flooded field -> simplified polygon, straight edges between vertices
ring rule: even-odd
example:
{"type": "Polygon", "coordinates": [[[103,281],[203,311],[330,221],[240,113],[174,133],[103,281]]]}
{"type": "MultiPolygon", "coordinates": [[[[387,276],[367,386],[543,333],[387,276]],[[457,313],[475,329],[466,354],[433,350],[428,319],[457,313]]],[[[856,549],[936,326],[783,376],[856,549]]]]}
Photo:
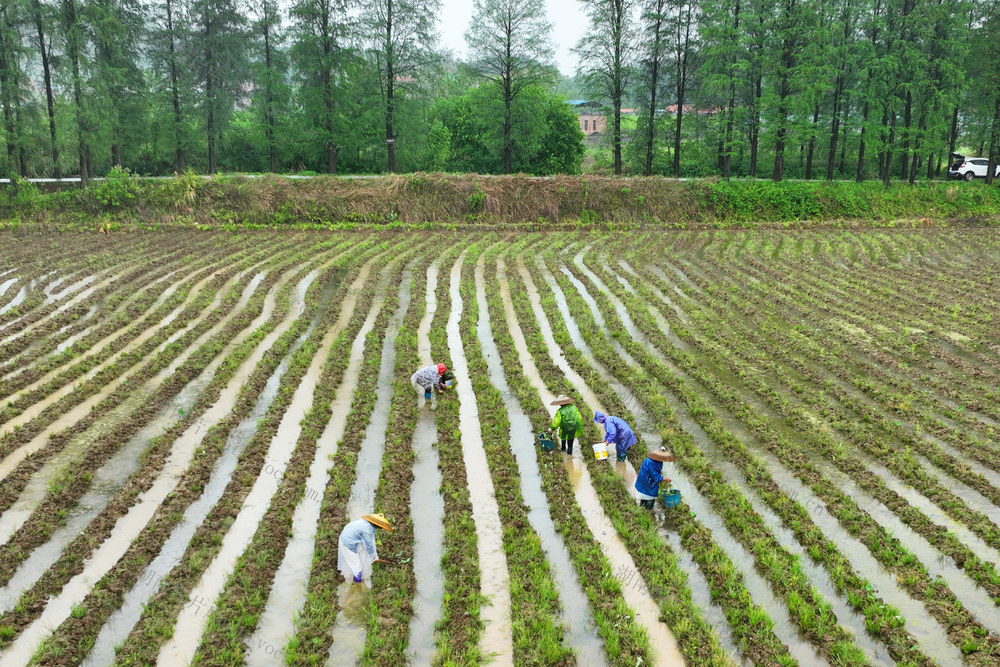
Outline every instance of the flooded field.
{"type": "Polygon", "coordinates": [[[330,665],[1000,665],[1000,236],[973,228],[899,231],[731,231],[526,234],[173,232],[126,235],[5,235],[0,246],[0,665],[330,665]],[[337,569],[337,539],[344,525],[366,513],[385,513],[394,530],[377,532],[379,556],[361,585],[345,582],[337,569]],[[679,505],[642,508],[634,484],[647,452],[663,445],[677,455],[662,471],[682,496],[679,505]],[[584,418],[584,433],[570,452],[540,448],[560,394],[572,395],[584,418]],[[596,460],[591,446],[603,439],[594,410],[624,418],[639,437],[624,461],[596,460]],[[457,386],[427,400],[409,382],[413,371],[443,362],[457,377],[457,386]]]}

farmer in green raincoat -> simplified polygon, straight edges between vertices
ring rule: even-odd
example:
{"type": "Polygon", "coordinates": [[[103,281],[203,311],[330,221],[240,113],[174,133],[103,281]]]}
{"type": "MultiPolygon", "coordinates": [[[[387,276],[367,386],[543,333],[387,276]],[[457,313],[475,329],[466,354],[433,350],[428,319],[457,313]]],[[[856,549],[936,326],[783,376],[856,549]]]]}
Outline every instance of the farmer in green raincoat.
{"type": "Polygon", "coordinates": [[[561,394],[551,405],[560,406],[554,416],[550,430],[557,430],[561,441],[561,451],[566,451],[570,456],[573,452],[573,446],[575,438],[582,438],[584,433],[582,418],[578,409],[574,404],[574,399],[561,394]]]}

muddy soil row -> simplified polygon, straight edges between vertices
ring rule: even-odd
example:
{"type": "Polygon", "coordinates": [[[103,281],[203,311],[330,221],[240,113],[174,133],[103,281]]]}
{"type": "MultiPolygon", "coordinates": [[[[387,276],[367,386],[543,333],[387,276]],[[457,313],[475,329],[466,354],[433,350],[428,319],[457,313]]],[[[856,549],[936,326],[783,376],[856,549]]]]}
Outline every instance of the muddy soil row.
{"type": "Polygon", "coordinates": [[[132,478],[124,493],[125,499],[117,498],[118,509],[102,513],[96,524],[107,527],[108,531],[88,529],[87,538],[96,551],[84,571],[65,587],[58,598],[49,603],[42,618],[34,624],[36,639],[69,615],[69,611],[91,591],[88,583],[100,579],[130,545],[133,539],[171,491],[185,470],[203,426],[212,427],[227,410],[217,404],[205,411],[207,407],[223,393],[233,395],[247,374],[236,372],[266,329],[274,326],[272,321],[262,329],[258,327],[267,316],[263,313],[251,323],[254,341],[247,345],[251,335],[241,335],[222,353],[226,360],[226,370],[215,375],[202,396],[197,399],[189,414],[198,416],[198,421],[192,424],[189,418],[186,430],[175,425],[172,430],[184,433],[172,443],[169,437],[159,438],[151,444],[142,473],[132,478]]]}
{"type": "MultiPolygon", "coordinates": [[[[935,444],[906,431],[903,423],[894,423],[878,410],[859,398],[850,387],[837,381],[836,376],[852,377],[843,363],[839,366],[826,366],[822,360],[803,351],[798,341],[793,338],[783,340],[785,349],[797,351],[800,356],[786,356],[790,363],[809,380],[839,401],[841,405],[864,418],[867,422],[882,425],[881,432],[918,451],[962,481],[988,496],[995,502],[995,496],[1000,492],[991,486],[987,480],[970,470],[968,466],[943,453],[935,444]],[[817,364],[820,369],[826,367],[827,375],[821,378],[816,370],[817,364]]],[[[896,456],[897,464],[889,466],[905,480],[915,485],[921,492],[937,501],[955,518],[963,521],[985,539],[989,540],[995,529],[983,513],[968,510],[956,497],[915,462],[904,457],[896,456]]],[[[848,436],[856,445],[863,446],[873,438],[872,434],[862,435],[867,430],[855,423],[846,426],[848,436]]],[[[882,460],[887,460],[883,453],[882,460]]]]}
{"type": "Polygon", "coordinates": [[[210,251],[191,255],[186,248],[182,248],[174,260],[159,263],[143,281],[136,286],[126,285],[102,302],[89,303],[90,308],[74,325],[64,327],[51,336],[36,342],[18,358],[12,359],[1,370],[10,376],[5,380],[5,388],[12,392],[33,384],[56,369],[81,357],[95,353],[113,340],[110,336],[143,319],[146,314],[162,303],[162,293],[176,290],[180,281],[171,277],[177,273],[186,274],[208,263],[213,256],[210,251]]]}
{"type": "MultiPolygon", "coordinates": [[[[867,639],[865,618],[852,609],[842,590],[838,590],[827,574],[806,556],[806,550],[751,486],[770,480],[768,475],[749,483],[744,472],[735,468],[716,442],[729,435],[719,422],[708,421],[713,411],[700,399],[706,392],[696,386],[693,397],[677,391],[678,385],[664,384],[662,378],[672,379],[672,371],[679,371],[636,326],[630,314],[636,307],[629,294],[607,287],[620,281],[627,292],[632,286],[618,275],[619,281],[595,264],[593,271],[588,268],[581,253],[574,260],[580,271],[574,284],[588,303],[596,319],[600,316],[613,322],[617,314],[633,341],[623,338],[619,353],[633,358],[633,365],[651,389],[651,400],[663,416],[658,422],[660,428],[677,448],[690,453],[678,458],[697,483],[727,518],[727,524],[734,525],[734,532],[749,548],[751,541],[757,553],[767,553],[768,560],[785,562],[781,569],[790,574],[771,585],[780,591],[793,591],[796,584],[804,589],[797,594],[803,600],[810,600],[809,590],[816,590],[823,598],[815,598],[815,607],[824,609],[828,599],[832,605],[831,610],[850,633],[868,658],[876,661],[888,659],[886,646],[867,639]],[[597,302],[587,299],[587,289],[597,289],[603,296],[597,302]],[[584,274],[590,284],[583,284],[584,274]],[[633,307],[628,309],[622,299],[633,307]],[[614,306],[613,312],[607,300],[614,306]]],[[[730,428],[739,427],[732,415],[726,415],[730,428]]],[[[790,498],[779,496],[778,500],[794,506],[790,498]]]]}
{"type": "MultiPolygon", "coordinates": [[[[99,267],[87,268],[87,275],[67,288],[57,292],[53,289],[62,283],[66,274],[61,271],[50,271],[49,278],[43,287],[40,282],[35,291],[29,295],[25,305],[31,300],[38,299],[37,306],[28,308],[21,307],[21,316],[0,326],[0,341],[6,343],[31,331],[47,321],[54,319],[58,320],[59,315],[70,308],[83,297],[100,289],[105,289],[111,284],[115,273],[129,266],[129,262],[122,262],[122,257],[105,257],[105,261],[99,267]]],[[[124,256],[134,260],[146,253],[152,254],[155,259],[163,256],[163,251],[159,249],[132,247],[124,256]]]]}
{"type": "MultiPolygon", "coordinates": [[[[734,540],[758,555],[758,571],[767,575],[771,588],[784,599],[772,597],[767,584],[756,579],[757,573],[752,570],[743,570],[752,594],[777,621],[775,628],[801,662],[823,660],[797,641],[789,619],[782,608],[786,603],[801,632],[828,658],[836,652],[841,660],[863,665],[865,658],[854,648],[851,634],[839,627],[829,605],[807,579],[795,559],[775,539],[761,519],[742,495],[721,482],[715,487],[711,484],[719,473],[698,455],[693,443],[678,436],[671,439],[675,443],[683,442],[686,455],[682,464],[724,523],[712,529],[713,537],[736,557],[744,561],[748,553],[740,553],[729,542],[734,540]],[[760,554],[767,554],[771,562],[771,568],[761,566],[760,554]],[[785,573],[779,580],[769,573],[779,570],[785,573]],[[809,617],[803,612],[811,606],[809,617]]],[[[571,272],[564,267],[556,273],[558,287],[566,298],[570,311],[566,316],[572,318],[597,359],[602,359],[602,365],[593,364],[598,373],[610,379],[610,372],[600,369],[616,367],[614,375],[622,377],[629,372],[621,364],[639,367],[634,359],[621,349],[613,353],[605,322],[591,319],[583,300],[589,300],[591,309],[597,307],[578,278],[570,280],[571,272]],[[603,332],[608,339],[602,341],[598,332],[603,332]]],[[[663,388],[653,386],[645,392],[644,376],[638,371],[627,383],[635,397],[620,397],[640,402],[628,404],[625,414],[636,413],[635,421],[648,447],[657,445],[658,435],[647,430],[642,412],[654,407],[648,397],[659,394],[663,388]]],[[[679,428],[675,418],[673,428],[664,427],[662,420],[673,415],[661,409],[648,415],[659,414],[658,425],[669,432],[679,428]]],[[[702,521],[716,522],[720,520],[700,510],[702,521]]],[[[644,456],[640,451],[635,464],[639,464],[644,456]]],[[[689,503],[701,500],[689,495],[689,503]]]]}
{"type": "MultiPolygon", "coordinates": [[[[15,469],[7,478],[25,480],[24,475],[17,478],[17,474],[36,469],[43,464],[52,472],[59,459],[45,460],[54,453],[71,456],[87,443],[109,437],[113,426],[154,395],[159,384],[178,369],[197,348],[207,342],[219,330],[228,326],[257,288],[264,274],[249,271],[234,275],[209,303],[210,292],[188,310],[196,317],[187,322],[189,330],[178,329],[174,336],[177,340],[173,344],[165,343],[157,355],[145,364],[128,369],[123,378],[114,378],[108,386],[98,387],[96,378],[89,386],[78,387],[77,392],[90,397],[57,419],[6,458],[2,465],[6,470],[15,469]]],[[[44,422],[39,416],[33,423],[44,422]]],[[[21,429],[11,435],[21,435],[21,429]]],[[[120,432],[117,437],[128,437],[120,432]]],[[[182,385],[190,378],[184,377],[182,385]]]]}
{"type": "Polygon", "coordinates": [[[82,378],[78,387],[57,380],[20,398],[16,403],[8,403],[2,413],[8,431],[0,439],[5,450],[9,451],[12,446],[25,443],[46,426],[53,423],[65,411],[109,384],[120,383],[149,364],[138,365],[141,361],[155,352],[160,354],[176,346],[177,339],[184,334],[185,327],[204,323],[206,318],[215,314],[207,308],[222,294],[231,289],[239,277],[248,280],[253,277],[234,270],[206,275],[188,291],[179,291],[171,301],[173,308],[161,321],[159,328],[149,328],[119,352],[118,356],[93,369],[82,378]]]}
{"type": "MultiPolygon", "coordinates": [[[[191,320],[193,328],[179,339],[179,344],[167,347],[131,376],[144,391],[139,395],[126,381],[103,389],[73,411],[66,413],[64,419],[69,427],[57,432],[58,421],[9,455],[2,465],[13,471],[6,475],[7,486],[3,491],[5,515],[17,515],[20,519],[5,522],[4,542],[21,526],[45,492],[46,484],[41,483],[57,474],[63,458],[80,456],[86,445],[95,463],[101,462],[152,417],[159,408],[156,398],[173,396],[188,382],[190,370],[186,367],[176,372],[194,351],[193,342],[204,343],[215,327],[230,319],[244,289],[250,281],[249,275],[239,282],[236,275],[225,298],[221,292],[214,300],[219,306],[225,300],[225,308],[211,309],[208,293],[195,310],[201,314],[191,320]],[[19,495],[26,500],[20,510],[7,509],[19,495]],[[170,394],[160,383],[171,375],[173,380],[170,394]],[[49,459],[55,454],[63,454],[65,448],[65,457],[49,459]],[[32,481],[42,481],[32,486],[28,483],[32,481]],[[91,433],[83,435],[92,426],[91,433]],[[90,411],[96,406],[98,412],[90,411]]],[[[79,481],[76,469],[68,473],[69,483],[75,478],[79,481]]],[[[49,485],[62,492],[63,486],[57,483],[49,485]]]]}
{"type": "MultiPolygon", "coordinates": [[[[148,440],[137,437],[130,441],[126,449],[131,448],[136,449],[135,454],[127,456],[120,464],[113,466],[105,473],[101,470],[95,477],[95,482],[101,487],[93,497],[86,503],[94,507],[81,514],[75,514],[71,522],[80,521],[89,521],[88,516],[93,516],[103,508],[101,503],[106,505],[110,498],[108,494],[114,493],[117,489],[131,473],[135,466],[129,461],[139,453],[145,446],[148,440]],[[107,482],[100,482],[107,476],[107,482]]],[[[197,376],[197,368],[208,366],[205,372],[214,373],[211,369],[218,366],[221,359],[211,362],[212,356],[222,350],[225,354],[230,348],[217,345],[213,346],[209,345],[205,347],[199,363],[198,358],[200,354],[195,354],[190,363],[181,369],[197,376]]],[[[223,336],[232,339],[246,322],[250,315],[244,317],[242,322],[233,325],[233,331],[222,331],[223,336]]],[[[155,473],[156,465],[148,465],[144,468],[146,473],[155,473]]],[[[145,438],[152,437],[156,432],[155,428],[145,438]]],[[[181,393],[188,390],[184,388],[181,393]]],[[[258,301],[263,301],[262,296],[258,301]]]]}
{"type": "Polygon", "coordinates": [[[378,630],[366,633],[364,646],[359,659],[362,664],[430,664],[433,655],[435,610],[440,604],[440,596],[434,598],[433,589],[440,591],[440,554],[436,562],[428,564],[417,558],[418,543],[428,536],[422,532],[429,524],[440,536],[443,505],[437,495],[441,480],[428,489],[429,476],[424,474],[416,462],[432,444],[418,441],[434,431],[431,420],[423,418],[430,412],[418,413],[418,405],[409,378],[414,369],[428,364],[418,354],[418,331],[427,311],[428,273],[437,260],[430,256],[424,256],[412,267],[411,277],[406,286],[410,303],[394,341],[395,363],[392,382],[392,398],[385,426],[386,447],[372,509],[393,518],[393,534],[390,551],[388,542],[381,545],[391,565],[383,567],[373,576],[365,620],[367,627],[378,630]],[[418,504],[421,495],[436,497],[436,507],[418,504]]]}
{"type": "MultiPolygon", "coordinates": [[[[357,590],[355,597],[347,597],[342,574],[336,569],[338,536],[348,520],[347,507],[356,478],[356,466],[365,437],[364,428],[348,428],[349,424],[369,423],[377,397],[377,388],[382,356],[374,352],[383,344],[390,311],[384,302],[388,285],[383,277],[377,300],[372,289],[362,296],[361,307],[354,310],[359,325],[352,337],[349,354],[340,355],[347,367],[334,401],[330,396],[317,407],[314,419],[319,435],[317,450],[328,452],[331,458],[321,466],[323,483],[316,489],[321,496],[305,500],[320,503],[310,511],[312,551],[309,568],[295,585],[300,586],[305,605],[294,629],[294,637],[275,646],[276,651],[285,652],[285,660],[315,664],[327,661],[334,637],[333,632],[346,604],[353,621],[359,620],[355,613],[365,591],[357,590]]],[[[259,661],[267,652],[267,645],[252,636],[247,650],[256,653],[259,661]]],[[[404,535],[406,530],[398,516],[391,515],[394,528],[399,523],[404,535]]],[[[394,275],[401,275],[402,266],[394,265],[394,275]]]]}
{"type": "Polygon", "coordinates": [[[2,345],[7,358],[24,349],[34,340],[44,339],[53,332],[70,325],[86,313],[90,301],[97,301],[117,292],[152,267],[173,261],[182,251],[169,244],[142,255],[130,255],[120,258],[116,266],[76,279],[69,285],[57,292],[51,291],[52,285],[61,284],[62,277],[45,290],[46,298],[40,309],[21,319],[9,330],[5,330],[2,345]]]}
{"type": "MultiPolygon", "coordinates": [[[[237,537],[228,540],[230,546],[224,555],[220,551],[223,545],[217,535],[227,533],[236,520],[257,480],[269,478],[275,485],[283,471],[267,458],[273,440],[293,403],[295,389],[308,370],[319,343],[337,312],[320,310],[324,284],[342,269],[333,266],[316,277],[317,282],[309,293],[307,306],[293,327],[297,337],[290,358],[284,368],[273,400],[267,405],[265,417],[252,424],[240,423],[235,445],[242,450],[235,471],[229,468],[216,475],[224,489],[218,496],[218,501],[196,525],[188,528],[194,534],[178,547],[177,565],[157,581],[157,591],[125,643],[139,654],[155,655],[166,649],[161,634],[154,629],[161,621],[173,625],[178,617],[193,609],[192,599],[199,603],[201,617],[191,619],[199,634],[193,637],[186,636],[185,650],[194,653],[204,623],[208,618],[215,602],[214,596],[197,594],[198,587],[215,586],[220,589],[226,584],[226,576],[212,577],[208,575],[210,563],[223,568],[241,553],[231,545],[238,543],[237,537]]],[[[378,250],[372,248],[351,260],[366,261],[378,250]]],[[[244,528],[239,534],[251,538],[253,526],[240,522],[244,528]]],[[[340,289],[334,293],[343,295],[347,289],[340,289]]],[[[266,511],[266,502],[258,511],[266,511]]]]}
{"type": "MultiPolygon", "coordinates": [[[[650,660],[647,632],[654,633],[658,660],[670,661],[673,642],[669,632],[656,620],[660,612],[676,623],[686,650],[719,661],[717,640],[713,639],[702,645],[700,640],[713,636],[705,628],[699,614],[675,606],[669,593],[683,586],[683,577],[666,542],[633,504],[619,474],[606,465],[589,463],[589,452],[581,452],[570,470],[576,502],[584,514],[585,524],[597,539],[605,581],[615,584],[608,592],[621,596],[613,611],[603,605],[595,607],[595,619],[603,636],[609,660],[625,662],[629,652],[636,651],[650,660]],[[613,618],[628,619],[634,624],[631,632],[613,638],[607,634],[607,625],[613,618]],[[627,530],[615,531],[610,522],[625,523],[627,530]],[[638,611],[638,615],[624,606],[626,602],[638,611]],[[632,648],[621,640],[629,636],[632,648]],[[614,537],[616,532],[625,543],[614,537]]],[[[583,392],[584,400],[578,402],[585,415],[597,401],[582,379],[565,362],[562,355],[575,353],[564,330],[556,329],[557,342],[545,312],[555,310],[551,303],[546,307],[523,260],[517,257],[517,273],[507,274],[512,286],[510,292],[526,342],[547,386],[579,395],[583,392]]],[[[588,442],[599,438],[594,427],[588,424],[588,442]]],[[[539,392],[550,394],[550,388],[538,387],[539,392]]],[[[680,598],[690,600],[689,594],[680,598]]],[[[593,570],[586,573],[593,578],[593,570]]]]}
{"type": "MultiPolygon", "coordinates": [[[[726,457],[740,465],[745,472],[742,476],[743,484],[753,487],[754,493],[759,493],[795,535],[803,550],[807,548],[813,558],[821,558],[839,592],[850,603],[867,612],[868,606],[861,607],[857,602],[867,596],[871,585],[852,573],[851,564],[840,555],[836,546],[823,537],[819,542],[824,547],[817,551],[817,538],[824,533],[836,540],[854,561],[859,556],[843,536],[825,524],[821,533],[813,523],[813,517],[821,524],[826,517],[818,510],[822,504],[811,498],[794,498],[802,494],[802,490],[794,488],[794,496],[788,497],[794,487],[794,478],[789,480],[783,466],[774,459],[768,467],[754,457],[729,431],[740,433],[740,439],[755,446],[750,435],[732,417],[723,424],[714,418],[712,407],[705,403],[706,391],[697,385],[691,388],[689,381],[675,376],[681,372],[671,362],[645,358],[644,367],[656,376],[677,396],[681,397],[696,420],[705,429],[704,433],[726,450],[726,457]],[[780,485],[770,478],[772,473],[780,480],[780,485]]],[[[670,326],[661,320],[659,324],[652,323],[650,317],[638,317],[637,321],[644,325],[654,345],[633,343],[627,344],[628,349],[638,358],[646,357],[645,349],[660,353],[655,345],[665,348],[673,347],[660,332],[670,326]]],[[[848,620],[861,640],[866,627],[853,621],[852,617],[856,612],[839,604],[838,616],[848,620]]],[[[730,408],[736,406],[735,414],[744,419],[755,416],[760,422],[760,414],[745,409],[741,399],[729,402],[730,408]]],[[[642,316],[645,307],[625,294],[618,293],[618,297],[632,302],[628,311],[634,316],[642,316]]],[[[804,561],[803,566],[810,570],[810,577],[825,579],[827,574],[811,568],[804,561]]],[[[709,376],[705,385],[717,391],[722,385],[709,376]]],[[[901,634],[894,641],[904,645],[908,643],[905,632],[897,628],[901,634]]],[[[686,432],[696,434],[699,425],[683,424],[686,432]]],[[[887,640],[893,644],[892,626],[882,626],[884,631],[890,631],[887,640]]],[[[753,504],[767,517],[764,506],[754,499],[753,504]]],[[[703,449],[715,447],[702,439],[699,446],[703,449]]],[[[867,652],[871,655],[878,655],[877,647],[869,646],[867,652]]],[[[784,530],[769,519],[768,524],[776,531],[784,530]]],[[[703,365],[699,362],[693,367],[699,371],[703,365]]],[[[608,276],[604,281],[610,285],[613,279],[608,276]]],[[[821,580],[818,588],[826,590],[821,580]]],[[[784,538],[784,542],[790,547],[795,547],[784,538]]],[[[630,284],[623,279],[622,285],[630,284]]]]}
{"type": "MultiPolygon", "coordinates": [[[[17,356],[7,357],[8,361],[0,368],[6,391],[15,391],[30,384],[52,369],[85,351],[87,347],[75,345],[86,336],[97,330],[106,331],[105,335],[138,320],[145,314],[146,310],[170,285],[170,281],[182,268],[183,260],[179,257],[176,261],[164,262],[104,299],[95,299],[84,304],[86,311],[72,323],[62,327],[43,339],[31,341],[29,346],[17,356]]],[[[96,337],[89,340],[100,340],[96,337]]]]}
{"type": "MultiPolygon", "coordinates": [[[[329,454],[321,444],[323,423],[340,422],[344,415],[328,416],[329,407],[339,390],[334,389],[340,380],[337,371],[343,372],[340,357],[344,356],[350,340],[339,337],[355,308],[353,299],[364,286],[363,274],[350,290],[351,300],[345,301],[338,315],[337,324],[328,328],[296,394],[268,454],[268,461],[281,470],[281,478],[271,498],[253,504],[263,505],[255,519],[256,532],[243,539],[247,544],[241,555],[232,565],[231,583],[222,589],[215,603],[218,608],[209,619],[197,659],[214,662],[244,650],[247,664],[263,664],[274,660],[267,647],[283,648],[294,633],[293,621],[305,604],[306,577],[313,552],[315,519],[319,505],[318,490],[323,488],[330,463],[329,454]],[[305,416],[296,438],[292,420],[300,414],[305,416]],[[319,468],[311,485],[309,473],[314,464],[319,468]],[[294,442],[294,450],[289,452],[289,444],[276,447],[277,442],[294,442]],[[320,418],[310,425],[310,413],[318,413],[320,418]]],[[[385,297],[389,284],[399,282],[400,263],[408,252],[397,252],[381,272],[368,316],[355,339],[363,339],[385,305],[385,297]]]]}
{"type": "MultiPolygon", "coordinates": [[[[921,389],[908,379],[899,379],[898,374],[883,371],[878,363],[869,362],[857,353],[861,350],[890,367],[896,364],[894,358],[884,356],[880,348],[876,348],[857,338],[842,336],[836,331],[824,331],[819,341],[813,341],[815,334],[807,328],[802,330],[796,324],[794,338],[802,337],[802,342],[814,351],[821,347],[824,353],[832,353],[838,358],[832,368],[836,370],[835,375],[872,398],[875,405],[882,406],[907,424],[917,421],[916,428],[905,428],[911,438],[917,437],[925,441],[928,446],[925,450],[934,462],[960,478],[973,479],[976,486],[987,482],[981,473],[970,470],[964,461],[959,462],[945,452],[938,451],[937,443],[944,447],[956,446],[969,456],[976,457],[996,469],[995,455],[999,452],[995,444],[972,439],[957,424],[952,428],[941,422],[938,414],[928,414],[920,409],[919,405],[928,405],[933,409],[938,405],[935,401],[920,400],[921,389]],[[928,435],[921,435],[921,429],[927,429],[928,435]],[[856,377],[866,377],[864,382],[856,377]]],[[[796,318],[812,318],[814,322],[823,317],[794,304],[791,300],[783,301],[772,295],[771,300],[784,303],[789,312],[797,313],[796,318]]],[[[957,419],[963,419],[957,411],[951,414],[957,419]]],[[[808,299],[800,294],[799,304],[808,299]]],[[[910,368],[909,364],[905,362],[898,365],[910,368]]],[[[808,326],[810,319],[802,319],[808,326]]]]}
{"type": "Polygon", "coordinates": [[[246,447],[276,396],[282,379],[290,366],[291,356],[300,346],[321,295],[315,287],[306,295],[306,287],[319,281],[334,289],[353,260],[344,261],[341,253],[332,262],[321,255],[312,262],[292,268],[291,277],[277,293],[271,318],[244,344],[247,359],[211,409],[221,413],[229,403],[238,378],[243,378],[252,366],[252,371],[242,384],[230,412],[211,428],[201,431],[197,422],[178,425],[167,435],[181,439],[202,438],[192,462],[171,492],[116,567],[102,579],[87,603],[97,608],[81,620],[67,619],[55,637],[73,645],[75,636],[90,642],[100,629],[89,664],[106,664],[114,658],[114,647],[122,641],[139,619],[144,604],[161,589],[164,578],[181,559],[193,535],[222,495],[246,447]],[[322,262],[330,267],[320,276],[315,269],[322,262]]]}
{"type": "MultiPolygon", "coordinates": [[[[767,383],[767,388],[769,391],[773,391],[772,385],[779,386],[783,386],[779,380],[778,382],[767,383]]],[[[741,352],[743,350],[738,347],[733,347],[734,344],[727,345],[727,349],[731,350],[736,349],[740,349],[741,352]]],[[[853,522],[856,520],[855,516],[853,514],[849,515],[853,522]]],[[[801,428],[802,424],[795,424],[801,428]]],[[[678,331],[680,334],[682,330],[678,329],[678,331]]],[[[884,558],[880,552],[879,556],[884,558]]],[[[803,420],[807,424],[809,423],[805,420],[803,420]]],[[[883,542],[879,542],[875,544],[880,544],[883,542]]],[[[879,551],[877,549],[872,552],[879,551]]],[[[859,527],[855,527],[856,530],[859,527]]],[[[737,371],[740,369],[736,369],[737,371]]]]}

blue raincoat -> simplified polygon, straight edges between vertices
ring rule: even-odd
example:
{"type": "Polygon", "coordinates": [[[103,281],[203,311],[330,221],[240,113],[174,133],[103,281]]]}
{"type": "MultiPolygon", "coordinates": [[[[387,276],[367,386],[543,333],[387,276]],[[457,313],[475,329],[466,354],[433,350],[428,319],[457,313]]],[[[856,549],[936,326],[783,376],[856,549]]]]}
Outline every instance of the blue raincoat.
{"type": "Polygon", "coordinates": [[[636,490],[648,498],[655,498],[658,496],[660,483],[664,478],[662,472],[663,462],[654,460],[650,458],[646,458],[637,474],[635,485],[636,490]]]}
{"type": "Polygon", "coordinates": [[[615,444],[617,456],[622,457],[637,441],[635,434],[625,421],[617,417],[611,416],[606,416],[599,412],[595,412],[595,422],[604,424],[605,430],[605,442],[611,443],[615,444]]]}

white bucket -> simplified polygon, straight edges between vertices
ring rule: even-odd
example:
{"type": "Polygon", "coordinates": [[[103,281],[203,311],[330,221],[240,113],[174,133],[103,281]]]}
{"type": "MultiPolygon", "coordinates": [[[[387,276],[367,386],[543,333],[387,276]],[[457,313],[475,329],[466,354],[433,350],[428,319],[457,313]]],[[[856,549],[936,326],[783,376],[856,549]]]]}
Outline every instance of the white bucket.
{"type": "Polygon", "coordinates": [[[608,453],[606,443],[602,442],[592,445],[596,461],[597,460],[604,460],[608,458],[608,453]]]}

